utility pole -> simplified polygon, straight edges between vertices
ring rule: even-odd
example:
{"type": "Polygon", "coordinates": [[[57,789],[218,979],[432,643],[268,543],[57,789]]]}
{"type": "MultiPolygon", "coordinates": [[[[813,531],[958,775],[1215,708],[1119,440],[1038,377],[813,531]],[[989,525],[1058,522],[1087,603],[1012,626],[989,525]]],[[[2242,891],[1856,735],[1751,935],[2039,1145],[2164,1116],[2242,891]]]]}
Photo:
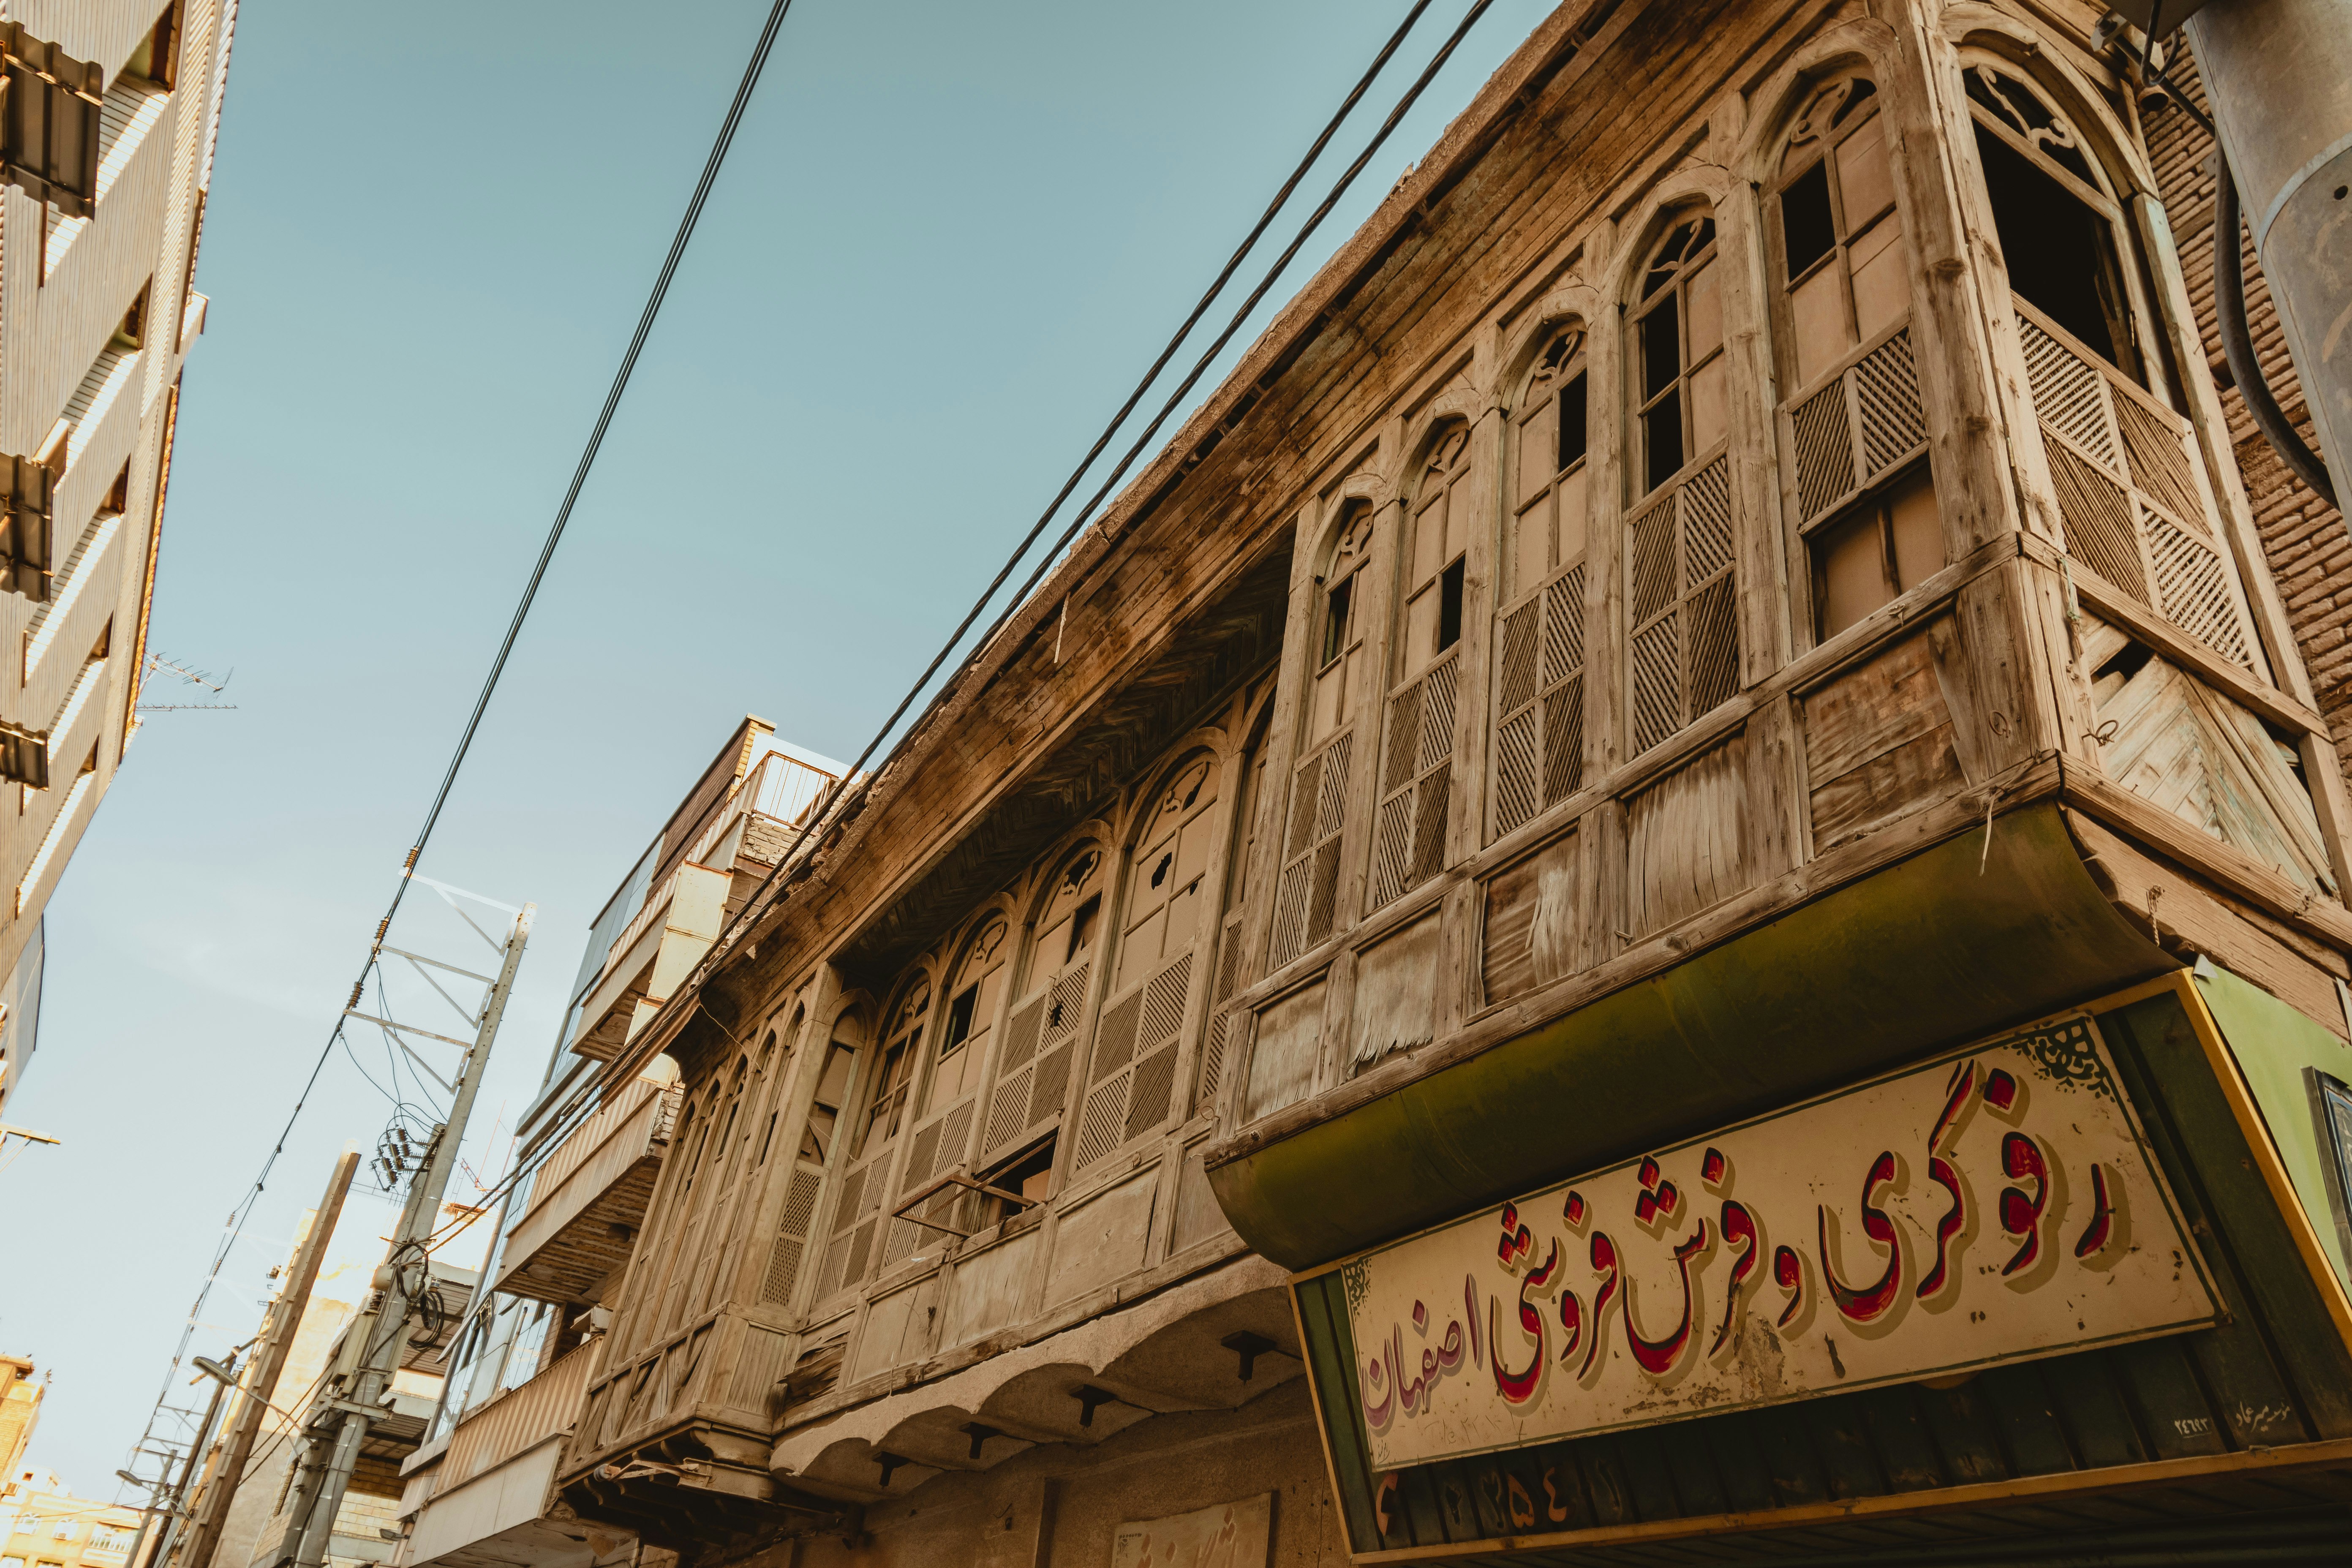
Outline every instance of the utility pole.
{"type": "MultiPolygon", "coordinates": [[[[206,1489],[181,1568],[208,1568],[226,1524],[228,1510],[240,1486],[264,1415],[268,1411],[361,1157],[354,1149],[340,1155],[278,1304],[265,1343],[251,1363],[242,1405],[224,1455],[206,1489]]],[[[157,1563],[166,1562],[165,1553],[158,1552],[157,1563]]]]}
{"type": "Polygon", "coordinates": [[[504,945],[502,963],[482,1006],[476,1038],[458,1067],[448,1120],[435,1129],[421,1169],[414,1180],[391,1250],[373,1279],[375,1293],[369,1309],[353,1322],[346,1344],[358,1347],[356,1363],[340,1397],[321,1400],[316,1407],[323,1417],[340,1415],[341,1421],[315,1420],[306,1439],[306,1451],[298,1471],[297,1500],[285,1532],[259,1568],[324,1568],[333,1527],[367,1433],[382,1411],[390,1380],[401,1359],[418,1301],[431,1287],[429,1241],[532,922],[535,905],[519,910],[504,945]],[[322,1465],[318,1451],[332,1431],[331,1446],[322,1465]]]}
{"type": "MultiPolygon", "coordinates": [[[[209,1444],[227,1391],[227,1384],[215,1381],[201,1426],[183,1465],[178,1481],[170,1495],[165,1526],[152,1557],[158,1564],[167,1560],[184,1518],[189,1488],[203,1452],[209,1444]]],[[[142,1540],[134,1540],[128,1562],[136,1568],[142,1540]]],[[[153,1515],[142,1516],[140,1536],[143,1538],[150,1528],[153,1515]]]]}
{"type": "MultiPolygon", "coordinates": [[[[226,1385],[216,1381],[197,1433],[185,1457],[176,1486],[163,1479],[145,1483],[128,1470],[117,1471],[122,1479],[152,1488],[150,1505],[142,1510],[141,1523],[127,1554],[128,1568],[141,1568],[142,1551],[152,1530],[157,1514],[162,1512],[168,1521],[151,1561],[161,1563],[167,1555],[184,1512],[188,1489],[200,1455],[209,1440],[226,1392],[226,1385]]],[[[172,1456],[167,1449],[165,1459],[166,1477],[172,1456]]]]}

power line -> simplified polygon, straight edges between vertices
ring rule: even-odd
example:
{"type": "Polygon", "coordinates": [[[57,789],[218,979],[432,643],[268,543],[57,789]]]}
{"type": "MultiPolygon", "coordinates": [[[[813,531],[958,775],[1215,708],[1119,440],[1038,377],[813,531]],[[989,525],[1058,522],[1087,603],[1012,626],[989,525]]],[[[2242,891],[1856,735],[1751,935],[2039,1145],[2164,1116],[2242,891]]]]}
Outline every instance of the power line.
{"type": "MultiPolygon", "coordinates": [[[[454,752],[403,868],[403,875],[376,932],[379,942],[398,910],[413,872],[434,831],[593,466],[755,89],[793,0],[774,0],[604,403],[454,752]]],[[[226,1234],[198,1290],[157,1402],[159,1409],[170,1389],[222,1267],[258,1200],[336,1046],[343,1041],[343,1020],[339,1016],[253,1185],[230,1217],[226,1234]]],[[[373,943],[352,991],[355,1001],[378,961],[373,943]]]]}
{"type": "MultiPolygon", "coordinates": [[[[1362,77],[1214,282],[1040,519],[848,769],[848,777],[825,798],[700,959],[688,984],[673,989],[673,997],[694,991],[737,931],[761,912],[761,900],[850,793],[848,784],[886,740],[1024,557],[1234,272],[1337,130],[1426,8],[1429,0],[1419,0],[1362,77]]],[[[1367,144],[1339,177],[1220,332],[1014,594],[978,642],[984,647],[1010,620],[1218,355],[1298,254],[1493,2],[1476,0],[1367,144]]],[[[906,734],[910,736],[954,690],[952,679],[935,694],[906,734]]]]}
{"type": "MultiPolygon", "coordinates": [[[[1185,319],[1045,509],[847,772],[851,777],[867,762],[1013,572],[1207,312],[1433,1],[1416,0],[1185,319]]],[[[1368,145],[1355,158],[1194,365],[981,640],[993,637],[1092,513],[1273,285],[1402,121],[1493,0],[1477,0],[1391,112],[1368,145]]],[[[717,952],[848,792],[846,777],[808,821],[709,950],[717,952]]],[[[591,1111],[592,1079],[557,1117],[558,1126],[537,1141],[539,1149],[550,1151],[591,1111]]],[[[520,1163],[480,1197],[483,1207],[510,1191],[528,1172],[520,1163]]]]}

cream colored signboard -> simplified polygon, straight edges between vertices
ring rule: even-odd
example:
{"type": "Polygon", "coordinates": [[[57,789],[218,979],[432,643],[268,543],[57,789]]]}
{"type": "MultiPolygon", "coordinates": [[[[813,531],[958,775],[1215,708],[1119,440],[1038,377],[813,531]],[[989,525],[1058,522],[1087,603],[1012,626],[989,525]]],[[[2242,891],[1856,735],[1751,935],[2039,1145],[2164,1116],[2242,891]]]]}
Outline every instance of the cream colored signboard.
{"type": "Polygon", "coordinates": [[[2090,1018],[2074,1016],[1594,1173],[1369,1253],[1342,1270],[1372,1463],[1385,1468],[1880,1384],[1950,1375],[1992,1363],[2200,1327],[2216,1320],[2216,1300],[2090,1018]]]}

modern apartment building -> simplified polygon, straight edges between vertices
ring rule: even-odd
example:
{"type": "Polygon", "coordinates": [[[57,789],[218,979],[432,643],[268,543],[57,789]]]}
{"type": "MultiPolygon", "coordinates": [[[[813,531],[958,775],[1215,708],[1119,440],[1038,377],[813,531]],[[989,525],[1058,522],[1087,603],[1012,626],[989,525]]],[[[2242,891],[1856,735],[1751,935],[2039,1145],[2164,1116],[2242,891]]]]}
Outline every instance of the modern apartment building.
{"type": "Polygon", "coordinates": [[[510,1219],[502,1288],[530,1279],[579,1343],[455,1425],[404,1561],[582,1568],[625,1559],[844,1564],[2335,1562],[2352,1521],[2352,841],[2324,570],[2289,593],[2321,522],[2266,466],[2215,377],[2192,150],[2086,5],[2065,0],[1570,0],[1549,16],[878,771],[824,801],[807,857],[730,896],[675,968],[638,933],[570,1031],[613,1118],[562,1170],[650,1174],[644,1207],[519,1262],[510,1219]]]}
{"type": "Polygon", "coordinates": [[[451,1373],[430,1433],[404,1467],[401,1564],[494,1565],[544,1559],[579,1568],[636,1544],[633,1537],[577,1521],[553,1490],[553,1470],[573,1426],[656,1183],[676,1139],[680,1098],[674,1062],[655,1054],[631,1078],[607,1086],[601,1073],[704,955],[721,927],[791,849],[796,829],[846,772],[841,765],[779,741],[766,721],[747,717],[711,761],[594,921],[542,1089],[518,1127],[515,1185],[504,1206],[493,1263],[445,1358],[451,1373]]]}
{"type": "Polygon", "coordinates": [[[51,1471],[21,1468],[11,1471],[5,1490],[0,1490],[0,1525],[9,1532],[0,1546],[0,1564],[7,1568],[126,1568],[142,1518],[138,1510],[78,1496],[51,1471]]]}
{"type": "Polygon", "coordinates": [[[0,1107],[23,1074],[37,1017],[42,912],[133,734],[183,364],[204,324],[205,299],[192,289],[236,0],[12,0],[0,10],[0,61],[7,85],[0,119],[0,774],[12,807],[0,816],[0,1107]]]}
{"type": "Polygon", "coordinates": [[[46,1380],[37,1379],[35,1363],[29,1357],[0,1356],[0,1476],[14,1479],[37,1425],[47,1388],[46,1380]]]}

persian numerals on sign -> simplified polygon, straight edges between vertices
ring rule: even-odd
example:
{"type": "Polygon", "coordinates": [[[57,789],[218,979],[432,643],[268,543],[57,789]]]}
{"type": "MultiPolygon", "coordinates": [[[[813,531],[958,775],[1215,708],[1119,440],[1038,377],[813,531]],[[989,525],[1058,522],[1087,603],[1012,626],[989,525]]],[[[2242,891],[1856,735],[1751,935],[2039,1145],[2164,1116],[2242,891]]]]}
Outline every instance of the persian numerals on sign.
{"type": "Polygon", "coordinates": [[[1885,1384],[2206,1325],[2219,1314],[2210,1286],[2124,1098],[2095,1023],[2079,1015],[1983,1045],[1584,1177],[1369,1253],[1343,1269],[1372,1463],[1382,1468],[1885,1384]]]}

